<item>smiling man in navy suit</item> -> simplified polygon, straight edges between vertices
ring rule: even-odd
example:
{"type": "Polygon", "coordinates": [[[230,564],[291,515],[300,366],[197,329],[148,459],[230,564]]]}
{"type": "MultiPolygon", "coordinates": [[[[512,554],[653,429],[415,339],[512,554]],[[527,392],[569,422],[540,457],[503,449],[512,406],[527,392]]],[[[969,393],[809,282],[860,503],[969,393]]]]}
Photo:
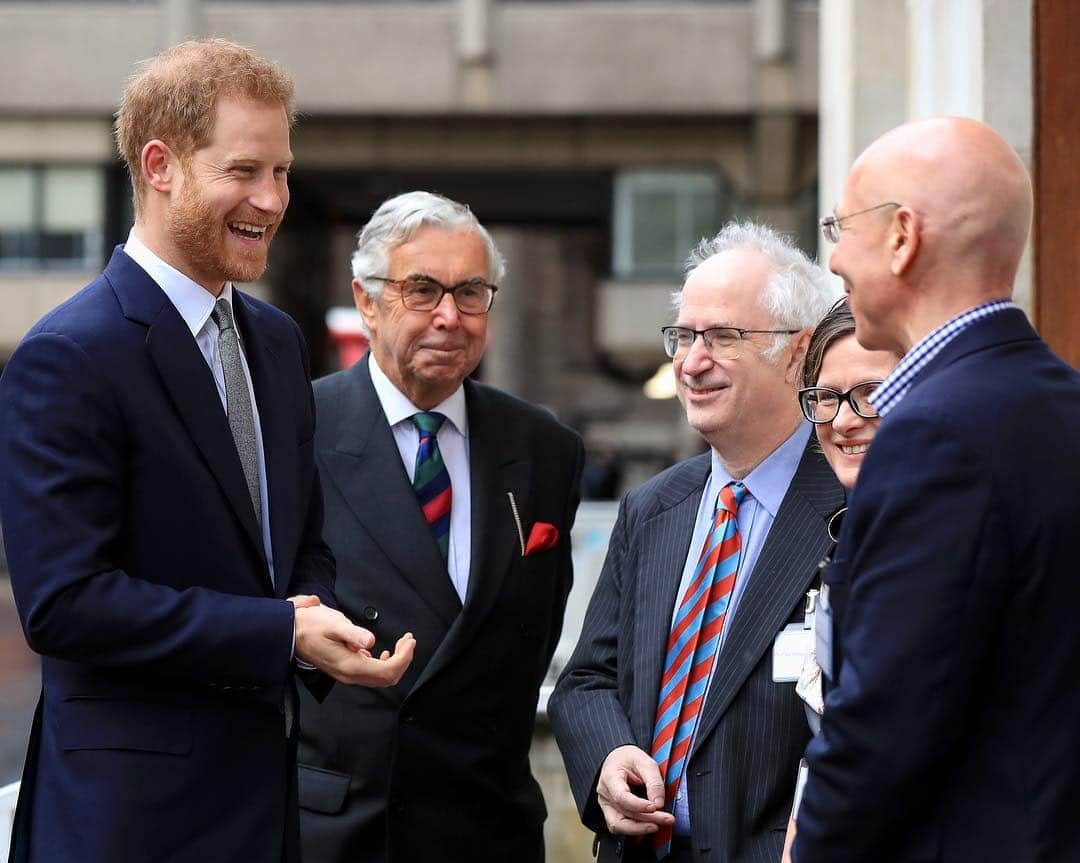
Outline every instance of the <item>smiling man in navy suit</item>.
{"type": "Polygon", "coordinates": [[[334,560],[321,538],[322,498],[312,451],[314,417],[305,345],[293,320],[232,286],[259,278],[288,203],[292,83],[276,66],[229,42],[211,40],[183,44],[155,58],[128,86],[117,119],[118,141],[134,182],[136,223],[125,245],[115,251],[103,275],[36,324],[10,359],[0,383],[0,505],[13,590],[29,645],[42,656],[42,688],[23,777],[10,857],[17,863],[240,860],[274,863],[299,861],[295,750],[295,661],[304,663],[312,690],[323,696],[332,680],[383,686],[394,683],[408,665],[414,642],[405,637],[395,655],[371,656],[373,637],[334,609],[334,560]]]}
{"type": "Polygon", "coordinates": [[[858,481],[826,582],[833,624],[818,624],[825,641],[817,656],[833,687],[826,699],[822,730],[808,748],[809,771],[793,853],[796,863],[970,863],[975,860],[1056,863],[1080,860],[1080,628],[1075,617],[1080,606],[1080,376],[1052,353],[1010,299],[1034,208],[1030,180],[1016,152],[987,125],[965,118],[939,118],[901,126],[874,142],[853,165],[835,214],[821,220],[827,238],[837,243],[829,264],[844,280],[861,345],[905,356],[871,399],[883,419],[858,481]]]}

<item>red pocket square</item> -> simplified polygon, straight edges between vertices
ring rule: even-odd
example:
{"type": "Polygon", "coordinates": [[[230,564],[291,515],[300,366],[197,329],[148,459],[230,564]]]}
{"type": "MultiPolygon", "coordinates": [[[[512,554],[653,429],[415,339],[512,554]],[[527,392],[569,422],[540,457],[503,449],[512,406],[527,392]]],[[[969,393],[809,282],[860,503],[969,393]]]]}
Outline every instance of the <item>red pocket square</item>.
{"type": "Polygon", "coordinates": [[[535,522],[531,529],[524,553],[526,556],[531,554],[545,551],[554,547],[559,539],[559,533],[556,527],[552,524],[544,522],[535,522]]]}

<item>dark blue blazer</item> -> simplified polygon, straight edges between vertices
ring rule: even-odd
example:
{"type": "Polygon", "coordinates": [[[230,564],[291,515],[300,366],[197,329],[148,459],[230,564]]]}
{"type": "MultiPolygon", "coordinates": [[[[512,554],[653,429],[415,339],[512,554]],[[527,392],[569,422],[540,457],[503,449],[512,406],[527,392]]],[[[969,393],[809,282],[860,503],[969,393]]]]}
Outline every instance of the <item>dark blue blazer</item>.
{"type": "Polygon", "coordinates": [[[836,619],[834,655],[838,686],[827,696],[822,733],[809,746],[810,776],[799,816],[796,863],[1023,861],[1049,863],[1080,860],[1080,576],[1080,376],[1047,349],[1019,310],[1006,310],[972,325],[940,352],[881,426],[861,473],[827,580],[836,619]]]}
{"type": "Polygon", "coordinates": [[[294,745],[285,738],[282,706],[292,690],[293,610],[285,596],[310,592],[333,604],[333,560],[321,538],[322,500],[312,453],[313,409],[304,344],[294,321],[272,307],[236,292],[234,306],[258,402],[265,451],[276,584],[272,584],[243,472],[209,367],[175,307],[145,272],[117,248],[102,276],[36,324],[12,356],[0,381],[0,507],[14,595],[28,643],[42,658],[43,691],[19,801],[16,847],[32,861],[280,861],[298,859],[294,745]]]}

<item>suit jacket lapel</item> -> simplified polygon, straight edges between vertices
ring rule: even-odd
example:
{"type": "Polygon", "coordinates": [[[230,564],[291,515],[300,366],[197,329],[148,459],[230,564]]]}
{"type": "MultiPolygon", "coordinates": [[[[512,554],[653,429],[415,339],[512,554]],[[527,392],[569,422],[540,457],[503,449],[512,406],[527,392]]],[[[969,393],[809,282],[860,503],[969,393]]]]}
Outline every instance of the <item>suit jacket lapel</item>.
{"type": "Polygon", "coordinates": [[[283,378],[280,362],[271,339],[258,322],[259,312],[242,293],[233,290],[235,315],[252,379],[258,409],[266,475],[270,526],[275,578],[274,591],[277,596],[284,597],[290,580],[301,520],[296,517],[299,491],[296,484],[298,455],[290,417],[286,414],[288,403],[275,392],[283,378]]]}
{"type": "Polygon", "coordinates": [[[338,411],[334,449],[326,454],[329,469],[322,480],[333,484],[376,543],[418,595],[449,629],[459,615],[461,605],[402,463],[401,456],[373,386],[366,358],[349,369],[348,394],[338,411]]]}
{"type": "Polygon", "coordinates": [[[210,369],[179,313],[154,281],[118,248],[105,271],[126,317],[149,327],[146,338],[148,352],[158,371],[167,392],[188,432],[222,490],[259,560],[265,560],[260,526],[256,522],[241,465],[210,369]]]}
{"type": "Polygon", "coordinates": [[[794,477],[778,511],[732,621],[732,625],[716,663],[694,744],[695,751],[712,730],[784,625],[792,609],[806,592],[816,573],[816,566],[829,547],[825,524],[827,517],[844,503],[844,493],[824,459],[815,449],[815,438],[811,436],[794,477]]]}
{"type": "Polygon", "coordinates": [[[510,576],[515,558],[520,556],[520,546],[507,492],[512,490],[519,508],[523,529],[527,531],[532,521],[529,506],[531,466],[526,453],[518,450],[514,443],[520,438],[512,427],[507,427],[510,417],[503,415],[496,417],[484,392],[467,380],[465,386],[469,421],[470,505],[470,571],[466,599],[462,612],[413,687],[413,691],[451,662],[483,624],[505,579],[510,576]]]}
{"type": "Polygon", "coordinates": [[[683,568],[692,539],[701,495],[710,470],[711,458],[706,454],[693,460],[671,477],[671,481],[658,493],[662,510],[639,527],[641,569],[636,583],[635,600],[636,616],[634,644],[640,645],[635,672],[644,681],[652,681],[650,686],[634,687],[634,700],[630,713],[637,740],[651,742],[666,648],[683,568]]]}

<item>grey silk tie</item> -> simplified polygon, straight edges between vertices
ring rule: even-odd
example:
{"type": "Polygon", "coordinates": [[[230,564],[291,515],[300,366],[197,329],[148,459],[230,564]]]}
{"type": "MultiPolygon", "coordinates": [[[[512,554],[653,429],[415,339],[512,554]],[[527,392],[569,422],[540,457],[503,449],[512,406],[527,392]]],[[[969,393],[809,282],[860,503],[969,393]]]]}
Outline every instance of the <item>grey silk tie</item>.
{"type": "MultiPolygon", "coordinates": [[[[231,307],[226,299],[218,298],[211,315],[219,330],[218,343],[218,353],[222,366],[225,383],[228,418],[232,434],[240,459],[257,521],[261,525],[261,499],[258,469],[258,459],[254,420],[250,393],[242,364],[238,336],[234,324],[231,307]]],[[[294,694],[291,688],[287,686],[282,707],[285,736],[290,738],[295,722],[294,694]]]]}
{"type": "Polygon", "coordinates": [[[211,315],[219,330],[218,343],[218,352],[224,375],[229,423],[234,441],[242,466],[257,522],[261,525],[261,500],[254,419],[251,403],[251,398],[241,359],[239,343],[229,302],[223,298],[218,298],[211,315]]]}

